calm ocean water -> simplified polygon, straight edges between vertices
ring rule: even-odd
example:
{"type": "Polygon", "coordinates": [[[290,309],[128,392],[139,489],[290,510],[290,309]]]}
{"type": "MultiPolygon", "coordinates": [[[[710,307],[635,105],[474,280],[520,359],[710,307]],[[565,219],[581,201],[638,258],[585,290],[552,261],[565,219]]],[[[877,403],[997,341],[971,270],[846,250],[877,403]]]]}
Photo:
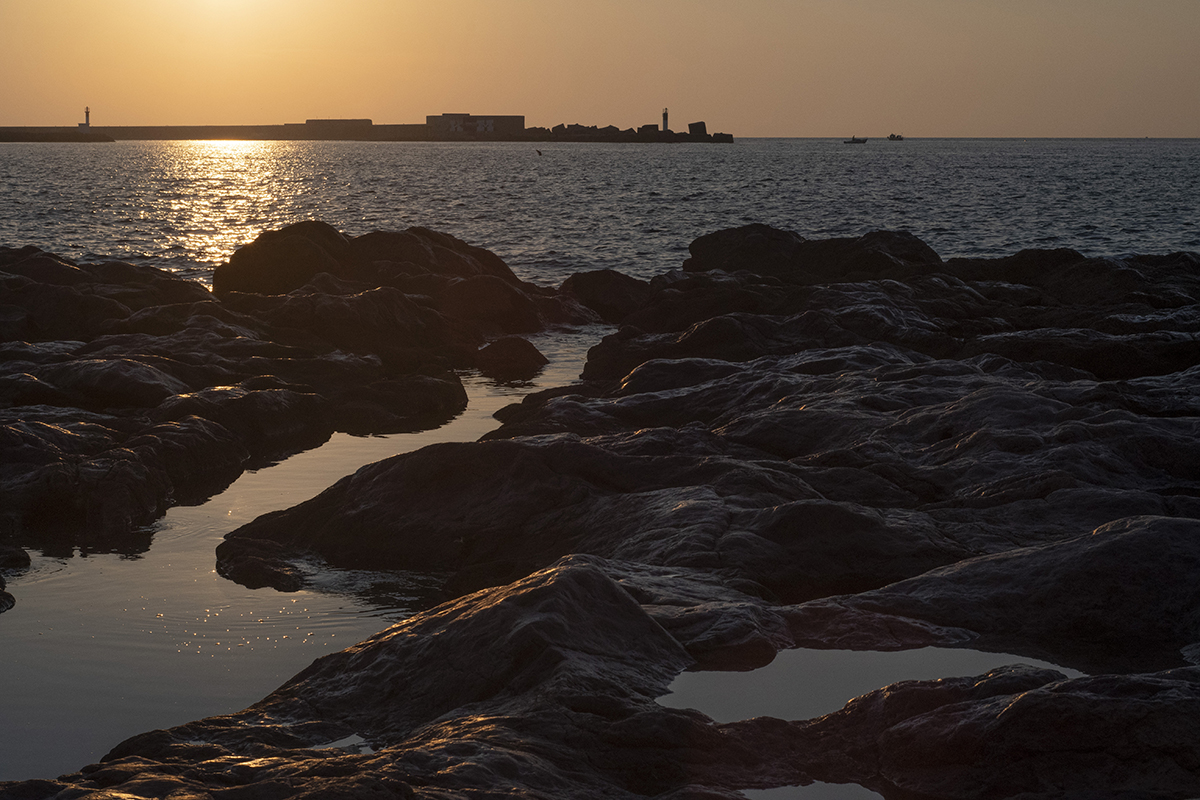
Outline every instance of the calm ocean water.
{"type": "Polygon", "coordinates": [[[945,257],[1006,255],[1026,247],[1072,247],[1094,256],[1200,249],[1200,140],[870,140],[865,146],[824,139],[759,139],[724,145],[635,145],[547,144],[507,143],[480,144],[304,142],[124,142],[106,145],[0,144],[0,245],[32,244],[76,259],[118,258],[176,268],[206,279],[211,269],[262,231],[303,219],[320,218],[351,234],[423,225],[494,250],[527,280],[554,285],[575,271],[608,267],[645,277],[680,265],[690,241],[705,233],[754,221],[787,228],[809,237],[850,236],[881,228],[910,230],[945,257]]]}
{"type": "MultiPolygon", "coordinates": [[[[167,267],[204,281],[231,252],[263,231],[303,219],[320,218],[351,234],[423,225],[495,251],[526,280],[555,286],[573,272],[606,267],[645,277],[679,266],[697,235],[750,222],[764,222],[812,237],[852,236],[880,228],[910,230],[944,256],[1002,256],[1027,247],[1071,247],[1095,256],[1200,250],[1200,140],[875,140],[853,147],[836,140],[743,140],[734,145],[552,145],[502,144],[227,142],[125,142],[108,145],[0,144],[0,244],[40,248],[82,260],[115,258],[167,267]]],[[[53,776],[95,761],[126,735],[244,708],[325,652],[349,645],[403,615],[401,594],[376,604],[337,594],[244,589],[215,575],[213,550],[224,534],[261,513],[299,503],[363,464],[436,441],[475,439],[495,425],[489,414],[527,389],[492,384],[467,375],[472,408],[448,427],[423,434],[364,438],[337,436],[329,445],[244,477],[205,506],[170,511],[147,554],[35,559],[34,569],[8,581],[18,605],[0,618],[0,780],[53,776]]],[[[548,335],[536,343],[554,362],[528,389],[570,382],[599,331],[548,335]]],[[[795,792],[804,798],[835,797],[831,790],[795,792]]]]}

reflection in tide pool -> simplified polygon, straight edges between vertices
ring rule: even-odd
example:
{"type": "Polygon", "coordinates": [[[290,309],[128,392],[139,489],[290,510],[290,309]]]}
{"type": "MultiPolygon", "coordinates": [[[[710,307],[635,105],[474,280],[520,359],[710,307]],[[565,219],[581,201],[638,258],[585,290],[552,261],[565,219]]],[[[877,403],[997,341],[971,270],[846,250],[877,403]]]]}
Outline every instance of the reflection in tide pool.
{"type": "Polygon", "coordinates": [[[532,383],[505,386],[474,376],[463,376],[471,404],[461,416],[437,430],[383,437],[334,436],[328,443],[269,468],[243,474],[233,485],[201,506],[172,508],[156,529],[149,551],[135,556],[79,554],[67,560],[34,555],[34,568],[8,580],[17,605],[0,616],[0,721],[0,780],[52,778],[96,761],[128,736],[242,709],[265,696],[320,656],[346,648],[408,615],[404,600],[429,585],[429,576],[390,577],[385,602],[369,602],[356,595],[313,592],[281,593],[269,588],[249,590],[216,574],[214,550],[226,533],[264,513],[301,503],[365,464],[441,441],[472,441],[498,426],[491,414],[532,390],[567,384],[578,376],[587,347],[594,343],[598,329],[529,337],[552,362],[532,383]]]}
{"type": "MultiPolygon", "coordinates": [[[[1003,665],[1021,664],[1058,670],[1068,677],[1081,677],[1082,673],[1031,658],[971,650],[930,647],[903,651],[869,651],[797,649],[781,651],[769,665],[750,672],[684,672],[671,684],[671,693],[658,699],[661,705],[673,708],[693,708],[722,723],[764,716],[790,720],[812,719],[841,709],[849,700],[871,691],[903,680],[934,680],[942,678],[979,675],[1003,665]]],[[[853,784],[840,785],[817,783],[807,786],[743,792],[750,800],[867,800],[880,797],[877,793],[853,784]]]]}
{"type": "Polygon", "coordinates": [[[856,784],[831,784],[816,782],[807,786],[799,787],[783,787],[767,790],[742,790],[748,800],[877,800],[882,796],[856,784]]]}
{"type": "Polygon", "coordinates": [[[1045,662],[1016,655],[991,653],[966,649],[928,647],[901,651],[872,651],[793,649],[780,652],[770,664],[757,670],[744,672],[683,672],[671,685],[671,693],[659,699],[659,703],[668,707],[697,709],[718,722],[731,722],[759,716],[769,716],[789,720],[811,719],[839,710],[851,699],[896,682],[908,680],[934,680],[943,678],[980,675],[1000,666],[1019,664],[1058,670],[1068,677],[1080,677],[1082,673],[1045,662]]]}

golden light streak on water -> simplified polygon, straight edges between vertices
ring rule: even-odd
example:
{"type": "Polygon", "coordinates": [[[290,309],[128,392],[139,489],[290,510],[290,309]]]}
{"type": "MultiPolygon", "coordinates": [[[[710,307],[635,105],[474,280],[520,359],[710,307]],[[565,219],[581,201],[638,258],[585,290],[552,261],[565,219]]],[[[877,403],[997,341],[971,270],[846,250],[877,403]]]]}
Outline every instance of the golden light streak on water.
{"type": "Polygon", "coordinates": [[[165,199],[170,224],[177,232],[177,244],[201,263],[220,264],[237,248],[253,240],[267,220],[259,217],[259,210],[273,207],[281,201],[279,188],[294,168],[294,148],[280,142],[230,141],[192,141],[180,143],[169,151],[162,164],[164,184],[187,187],[165,199]]]}

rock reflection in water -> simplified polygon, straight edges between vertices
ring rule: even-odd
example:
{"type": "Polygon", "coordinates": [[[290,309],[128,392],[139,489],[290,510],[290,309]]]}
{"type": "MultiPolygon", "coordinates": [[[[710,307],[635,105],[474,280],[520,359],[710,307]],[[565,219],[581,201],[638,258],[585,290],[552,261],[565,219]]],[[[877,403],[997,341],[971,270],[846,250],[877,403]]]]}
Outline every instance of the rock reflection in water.
{"type": "Polygon", "coordinates": [[[856,784],[832,784],[816,782],[807,786],[785,787],[766,790],[746,790],[742,792],[748,800],[876,800],[882,796],[856,784]]]}
{"type": "Polygon", "coordinates": [[[568,383],[578,375],[585,350],[596,339],[595,331],[548,333],[532,338],[553,360],[533,384],[510,385],[473,375],[462,376],[471,400],[469,409],[440,429],[395,436],[362,437],[336,433],[326,444],[265,469],[246,472],[226,490],[201,506],[172,508],[153,530],[146,531],[147,550],[134,557],[76,552],[79,557],[35,555],[32,568],[7,581],[20,601],[3,615],[4,646],[0,648],[0,674],[20,690],[0,695],[0,780],[46,778],[100,759],[114,744],[127,736],[245,707],[278,686],[317,657],[343,648],[406,616],[395,573],[387,597],[343,594],[371,576],[362,573],[329,575],[313,582],[312,591],[282,595],[270,589],[248,590],[215,574],[213,550],[226,532],[266,512],[298,503],[366,463],[439,441],[470,441],[496,426],[492,413],[532,389],[568,383]]]}
{"type": "Polygon", "coordinates": [[[791,720],[811,719],[839,710],[848,701],[867,692],[904,680],[935,680],[944,677],[978,675],[1000,666],[1019,663],[1057,670],[1068,677],[1080,677],[1083,673],[1027,657],[963,649],[928,647],[901,651],[866,651],[798,649],[781,651],[769,665],[750,672],[703,671],[682,673],[672,684],[670,694],[659,699],[660,704],[674,708],[695,708],[718,722],[730,722],[764,715],[791,720]]]}

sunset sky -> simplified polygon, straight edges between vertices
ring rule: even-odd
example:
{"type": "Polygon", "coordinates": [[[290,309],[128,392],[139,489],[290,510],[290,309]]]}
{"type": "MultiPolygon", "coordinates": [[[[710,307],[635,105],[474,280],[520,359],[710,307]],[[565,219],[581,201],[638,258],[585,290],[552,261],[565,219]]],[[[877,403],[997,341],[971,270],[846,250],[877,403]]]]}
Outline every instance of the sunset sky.
{"type": "Polygon", "coordinates": [[[669,107],[673,129],[697,120],[737,136],[879,136],[895,131],[911,136],[1200,136],[1200,0],[500,0],[0,0],[0,125],[75,125],[90,105],[93,125],[284,123],[319,117],[371,118],[378,123],[423,122],[427,113],[525,114],[527,126],[573,122],[628,127],[659,121],[662,107],[669,107]]]}

